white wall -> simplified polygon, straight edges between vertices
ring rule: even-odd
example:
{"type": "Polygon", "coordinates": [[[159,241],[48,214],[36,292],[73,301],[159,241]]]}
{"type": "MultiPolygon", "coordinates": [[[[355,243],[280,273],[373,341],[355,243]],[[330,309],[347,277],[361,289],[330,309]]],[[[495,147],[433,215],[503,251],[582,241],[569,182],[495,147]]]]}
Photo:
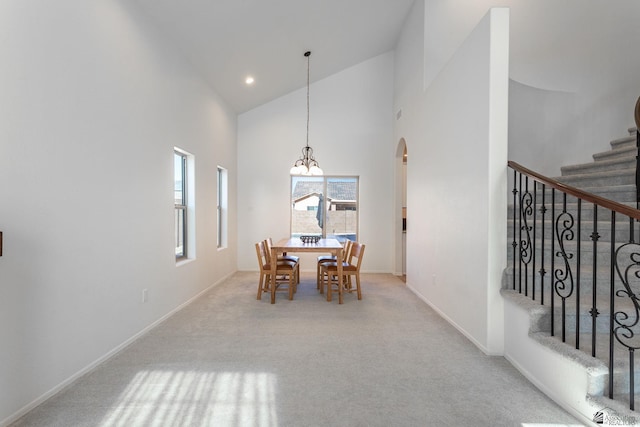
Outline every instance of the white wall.
{"type": "MultiPolygon", "coordinates": [[[[553,91],[536,88],[511,80],[509,94],[510,98],[509,125],[509,159],[551,177],[559,176],[561,167],[576,159],[575,148],[571,142],[580,130],[577,126],[577,95],[572,92],[553,91]]],[[[584,158],[594,153],[579,153],[584,158]]]]}
{"type": "MultiPolygon", "coordinates": [[[[418,86],[412,92],[423,94],[412,99],[402,99],[403,116],[396,123],[396,140],[405,139],[408,148],[407,183],[408,226],[407,231],[407,284],[419,295],[487,353],[502,352],[502,302],[499,296],[500,276],[505,264],[506,172],[508,84],[508,9],[493,9],[488,13],[423,93],[418,86]]],[[[400,39],[404,43],[420,44],[409,37],[400,39]]],[[[406,28],[407,33],[416,34],[414,30],[406,28]]]]}
{"type": "MultiPolygon", "coordinates": [[[[424,0],[419,0],[414,2],[406,19],[395,50],[394,81],[394,108],[396,120],[402,120],[403,107],[413,105],[423,96],[424,68],[424,0]]],[[[403,153],[405,142],[396,135],[396,159],[394,167],[395,179],[395,215],[394,244],[395,252],[394,257],[396,274],[406,274],[406,235],[402,230],[402,207],[406,207],[406,169],[403,165],[403,153]]],[[[407,224],[420,219],[420,213],[408,209],[407,214],[407,224]]],[[[412,148],[408,147],[408,158],[412,156],[412,148]]]]}
{"type": "MultiPolygon", "coordinates": [[[[393,164],[395,153],[392,130],[393,122],[393,53],[385,53],[313,84],[310,88],[310,129],[309,144],[326,175],[356,175],[360,177],[359,240],[367,245],[362,270],[372,272],[393,272],[393,239],[393,164]]],[[[238,117],[238,170],[243,172],[238,177],[238,222],[240,226],[238,234],[238,266],[240,270],[258,270],[254,245],[257,241],[270,237],[276,240],[289,236],[290,177],[289,170],[300,154],[306,140],[306,87],[243,114],[238,117]]],[[[315,271],[315,256],[303,259],[303,270],[315,271]]]]}
{"type": "Polygon", "coordinates": [[[199,80],[163,37],[125,1],[41,0],[5,0],[0,3],[0,117],[0,230],[4,232],[4,252],[0,262],[0,425],[8,422],[144,329],[236,270],[235,197],[235,151],[236,115],[199,80]],[[177,268],[174,257],[173,146],[178,146],[196,155],[197,260],[177,268]],[[216,247],[216,165],[229,169],[230,189],[229,250],[218,251],[216,247]],[[141,303],[142,289],[148,289],[148,303],[141,303]]]}

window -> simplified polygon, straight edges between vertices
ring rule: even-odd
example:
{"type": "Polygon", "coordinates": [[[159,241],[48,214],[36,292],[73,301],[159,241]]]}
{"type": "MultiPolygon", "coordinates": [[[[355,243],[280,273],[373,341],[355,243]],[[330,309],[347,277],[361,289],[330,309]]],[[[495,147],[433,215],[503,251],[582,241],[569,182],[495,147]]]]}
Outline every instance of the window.
{"type": "Polygon", "coordinates": [[[227,193],[228,195],[227,170],[221,167],[217,167],[217,180],[218,184],[217,189],[217,248],[223,248],[227,246],[227,222],[228,200],[227,193]]]}
{"type": "Polygon", "coordinates": [[[181,261],[189,259],[195,259],[196,255],[195,196],[195,157],[191,154],[184,151],[174,146],[174,174],[175,232],[175,253],[176,261],[181,261]]]}
{"type": "Polygon", "coordinates": [[[187,258],[186,244],[187,232],[187,155],[174,150],[174,184],[175,206],[175,253],[176,259],[187,258]]]}
{"type": "Polygon", "coordinates": [[[291,236],[296,237],[303,235],[320,235],[327,238],[337,238],[340,242],[348,239],[356,241],[358,230],[358,199],[359,177],[309,177],[291,176],[291,236]]]}

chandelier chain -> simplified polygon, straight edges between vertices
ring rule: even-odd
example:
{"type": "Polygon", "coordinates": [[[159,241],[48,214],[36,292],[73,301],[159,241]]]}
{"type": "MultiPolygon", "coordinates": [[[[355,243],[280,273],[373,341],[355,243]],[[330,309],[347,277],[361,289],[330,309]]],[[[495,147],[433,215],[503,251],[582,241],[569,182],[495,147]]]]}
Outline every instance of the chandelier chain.
{"type": "Polygon", "coordinates": [[[306,100],[307,104],[307,112],[306,135],[306,142],[307,148],[309,145],[309,135],[310,113],[310,59],[310,51],[307,57],[307,96],[306,100]]]}
{"type": "Polygon", "coordinates": [[[290,171],[290,174],[295,175],[322,175],[323,173],[313,155],[313,150],[309,145],[310,113],[310,58],[311,52],[307,51],[304,55],[307,59],[307,92],[306,96],[307,110],[306,133],[306,144],[302,150],[302,156],[294,164],[290,171]]]}

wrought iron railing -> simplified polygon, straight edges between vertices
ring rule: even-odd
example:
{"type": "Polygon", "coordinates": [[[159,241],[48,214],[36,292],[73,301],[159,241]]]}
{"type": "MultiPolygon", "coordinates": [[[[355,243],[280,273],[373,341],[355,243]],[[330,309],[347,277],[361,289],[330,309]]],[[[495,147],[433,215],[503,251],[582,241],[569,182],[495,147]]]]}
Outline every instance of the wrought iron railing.
{"type": "Polygon", "coordinates": [[[638,237],[640,214],[638,209],[585,192],[534,172],[514,162],[508,162],[509,167],[513,170],[513,211],[510,215],[512,240],[510,288],[550,308],[550,334],[604,361],[609,367],[608,396],[612,399],[622,399],[628,382],[629,406],[634,411],[635,381],[634,354],[640,347],[640,241],[638,237]]]}

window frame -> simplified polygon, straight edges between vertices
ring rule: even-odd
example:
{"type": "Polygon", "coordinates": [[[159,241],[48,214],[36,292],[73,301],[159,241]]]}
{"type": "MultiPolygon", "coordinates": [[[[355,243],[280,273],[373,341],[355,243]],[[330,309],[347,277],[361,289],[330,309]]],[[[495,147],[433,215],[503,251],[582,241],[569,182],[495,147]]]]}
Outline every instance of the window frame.
{"type": "MultiPolygon", "coordinates": [[[[312,176],[306,176],[292,175],[290,181],[290,238],[301,233],[294,233],[294,219],[293,219],[295,203],[294,198],[294,186],[297,181],[306,179],[313,181],[322,180],[322,194],[326,195],[328,186],[327,183],[332,180],[339,180],[343,179],[348,180],[355,180],[355,213],[355,233],[354,240],[357,241],[359,233],[359,211],[360,201],[359,196],[360,180],[360,176],[356,175],[334,175],[312,176]]],[[[329,210],[329,203],[323,203],[321,238],[327,238],[327,228],[329,224],[327,220],[327,213],[329,210]]],[[[309,211],[318,211],[316,209],[309,211]]],[[[333,233],[328,234],[333,235],[333,233]]]]}
{"type": "Polygon", "coordinates": [[[176,238],[175,255],[177,261],[183,260],[188,258],[188,183],[188,175],[187,171],[188,165],[188,155],[180,150],[174,148],[174,201],[175,223],[174,237],[176,238]],[[177,190],[175,186],[175,179],[178,175],[175,168],[178,163],[176,157],[180,157],[180,173],[182,185],[179,190],[182,194],[181,203],[176,203],[175,192],[177,190]],[[180,233],[182,234],[182,251],[178,253],[178,244],[180,233]]]}
{"type": "Polygon", "coordinates": [[[228,225],[228,173],[226,169],[218,165],[217,170],[217,246],[218,249],[223,249],[227,247],[228,225]]]}

